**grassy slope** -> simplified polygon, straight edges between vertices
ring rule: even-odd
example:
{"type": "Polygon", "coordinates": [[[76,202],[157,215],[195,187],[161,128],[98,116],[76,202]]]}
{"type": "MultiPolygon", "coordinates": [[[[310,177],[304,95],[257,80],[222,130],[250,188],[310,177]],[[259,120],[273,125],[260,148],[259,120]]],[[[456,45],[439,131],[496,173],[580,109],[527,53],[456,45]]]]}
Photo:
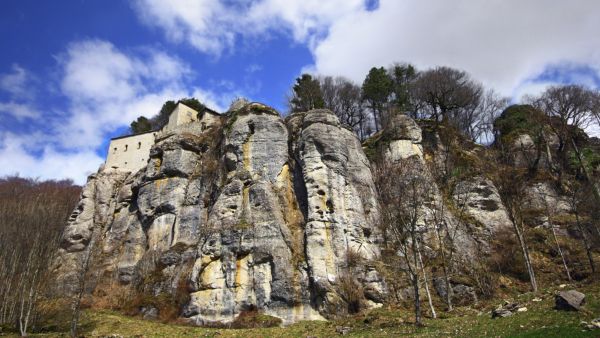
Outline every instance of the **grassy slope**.
{"type": "MultiPolygon", "coordinates": [[[[249,337],[305,337],[309,336],[324,337],[340,336],[336,331],[336,326],[350,326],[352,330],[349,336],[368,337],[409,335],[419,337],[574,337],[600,337],[600,330],[586,332],[580,325],[580,321],[600,317],[600,283],[596,285],[573,287],[586,293],[586,301],[585,310],[581,312],[571,312],[557,311],[553,309],[555,288],[547,289],[535,295],[530,293],[517,296],[513,300],[525,305],[529,311],[516,314],[509,318],[490,319],[490,311],[499,301],[484,306],[479,310],[468,308],[460,308],[450,315],[438,310],[443,319],[425,319],[425,327],[417,329],[411,324],[412,319],[410,311],[398,309],[376,309],[369,313],[338,321],[324,322],[302,322],[283,328],[239,329],[209,329],[147,321],[138,318],[124,316],[115,312],[86,310],[82,319],[83,325],[81,333],[87,336],[102,336],[114,334],[130,337],[249,337]],[[531,301],[536,297],[542,298],[541,302],[531,301]]],[[[57,332],[39,336],[68,336],[57,332]]]]}

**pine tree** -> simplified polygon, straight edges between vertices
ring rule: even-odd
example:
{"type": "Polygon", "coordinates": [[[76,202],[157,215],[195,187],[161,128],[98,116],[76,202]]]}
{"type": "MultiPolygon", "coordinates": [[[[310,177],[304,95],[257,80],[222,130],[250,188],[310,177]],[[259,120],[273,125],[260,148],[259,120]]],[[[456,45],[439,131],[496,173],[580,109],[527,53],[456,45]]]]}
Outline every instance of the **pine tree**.
{"type": "Polygon", "coordinates": [[[319,81],[308,74],[302,74],[301,77],[297,78],[293,88],[293,95],[289,103],[292,112],[302,112],[314,109],[324,108],[324,102],[319,81]]]}
{"type": "Polygon", "coordinates": [[[385,69],[382,67],[379,68],[373,67],[369,72],[364,81],[362,86],[363,98],[367,103],[373,114],[376,131],[381,130],[384,111],[393,90],[393,85],[392,80],[385,69]]]}

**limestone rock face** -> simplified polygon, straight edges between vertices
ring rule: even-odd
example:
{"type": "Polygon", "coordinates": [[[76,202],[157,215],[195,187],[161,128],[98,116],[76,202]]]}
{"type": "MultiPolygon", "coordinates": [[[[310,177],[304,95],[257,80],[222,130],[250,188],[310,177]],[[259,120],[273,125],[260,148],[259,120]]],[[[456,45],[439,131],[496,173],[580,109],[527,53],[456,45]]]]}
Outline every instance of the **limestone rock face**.
{"type": "MultiPolygon", "coordinates": [[[[380,239],[376,224],[379,217],[379,212],[374,185],[368,161],[362,150],[361,145],[351,131],[341,128],[337,119],[331,112],[324,110],[315,110],[305,114],[294,114],[288,121],[297,137],[292,144],[292,148],[306,196],[304,207],[306,220],[305,231],[306,258],[310,277],[316,293],[316,303],[319,308],[325,309],[339,307],[340,299],[333,290],[339,283],[341,272],[346,269],[348,255],[356,253],[368,260],[376,258],[379,254],[377,243],[380,239]]],[[[385,287],[373,268],[365,267],[365,270],[355,272],[358,278],[368,291],[367,296],[372,301],[381,300],[385,287]]]]}
{"type": "MultiPolygon", "coordinates": [[[[284,121],[273,109],[258,103],[245,103],[237,106],[209,129],[194,122],[158,134],[146,167],[135,173],[103,167],[89,178],[77,207],[70,219],[54,267],[57,287],[67,294],[77,291],[83,271],[87,292],[102,289],[106,292],[112,284],[139,289],[140,285],[153,296],[186,294],[179,316],[195,324],[229,323],[244,311],[257,309],[290,323],[300,320],[323,319],[349,310],[340,283],[351,283],[364,292],[365,304],[376,306],[384,301],[387,292],[386,285],[372,261],[378,257],[381,237],[378,231],[379,207],[369,163],[358,140],[351,131],[341,126],[336,116],[324,110],[293,114],[284,121]]],[[[147,310],[153,304],[143,304],[147,310]]]]}
{"type": "Polygon", "coordinates": [[[487,236],[491,236],[496,232],[500,230],[509,228],[511,225],[510,220],[496,188],[490,180],[484,177],[479,176],[466,181],[462,181],[458,183],[453,194],[453,199],[456,205],[474,218],[480,225],[484,226],[483,230],[487,236]]]}
{"type": "Polygon", "coordinates": [[[386,137],[390,139],[387,151],[385,152],[386,156],[390,161],[395,162],[414,156],[423,157],[423,148],[421,144],[422,140],[422,133],[421,129],[414,120],[404,114],[400,114],[393,118],[387,130],[385,130],[386,137]]]}
{"type": "MultiPolygon", "coordinates": [[[[406,291],[400,276],[390,276],[381,263],[382,256],[400,258],[402,254],[389,249],[380,230],[382,212],[372,172],[386,170],[387,165],[406,164],[422,177],[428,188],[416,228],[424,246],[420,248],[425,261],[439,260],[442,252],[453,252],[454,274],[470,274],[469,264],[485,253],[485,244],[498,230],[511,225],[496,189],[483,175],[457,182],[451,193],[437,187],[434,172],[443,151],[439,136],[426,134],[409,116],[396,115],[385,130],[375,134],[375,141],[365,147],[369,154],[388,162],[379,167],[369,161],[359,140],[327,109],[292,114],[283,119],[271,108],[261,104],[239,101],[224,116],[215,116],[212,125],[193,122],[157,133],[145,167],[137,172],[102,167],[88,179],[79,203],[68,222],[54,266],[55,288],[66,294],[75,294],[85,280],[85,293],[112,295],[123,288],[143,294],[142,300],[154,297],[176,304],[180,319],[199,325],[233,322],[243,312],[256,310],[281,319],[284,324],[305,320],[325,319],[350,312],[360,303],[360,307],[379,307],[390,298],[390,293],[406,291]]],[[[430,270],[434,288],[441,297],[450,286],[457,303],[472,303],[478,301],[472,284],[459,279],[447,286],[439,271],[430,270]]],[[[153,303],[142,303],[138,310],[147,318],[159,317],[161,307],[153,303]]],[[[550,187],[541,187],[545,194],[550,187]]]]}
{"type": "Polygon", "coordinates": [[[533,166],[537,166],[538,168],[549,169],[555,164],[552,159],[556,157],[559,144],[557,135],[551,132],[546,131],[544,134],[544,142],[539,141],[535,141],[533,136],[528,134],[521,134],[515,137],[515,138],[509,146],[511,150],[511,153],[515,166],[527,168],[533,166]]]}
{"type": "MultiPolygon", "coordinates": [[[[86,185],[82,191],[80,201],[70,217],[63,236],[54,268],[56,272],[57,279],[55,284],[62,292],[71,293],[75,291],[79,284],[79,271],[84,266],[89,245],[97,240],[100,232],[95,229],[103,229],[112,228],[111,226],[114,222],[117,228],[109,232],[113,238],[119,236],[122,232],[120,221],[113,213],[122,206],[119,200],[119,191],[124,184],[129,173],[110,170],[105,171],[101,169],[98,173],[90,176],[86,185]]],[[[110,247],[110,238],[106,245],[110,247]]]]}
{"type": "MultiPolygon", "coordinates": [[[[477,303],[478,299],[475,290],[471,287],[466,285],[450,283],[450,287],[452,288],[452,302],[455,304],[464,305],[477,303]]],[[[447,293],[446,285],[441,277],[433,278],[433,285],[437,293],[442,299],[446,299],[447,293]]]]}

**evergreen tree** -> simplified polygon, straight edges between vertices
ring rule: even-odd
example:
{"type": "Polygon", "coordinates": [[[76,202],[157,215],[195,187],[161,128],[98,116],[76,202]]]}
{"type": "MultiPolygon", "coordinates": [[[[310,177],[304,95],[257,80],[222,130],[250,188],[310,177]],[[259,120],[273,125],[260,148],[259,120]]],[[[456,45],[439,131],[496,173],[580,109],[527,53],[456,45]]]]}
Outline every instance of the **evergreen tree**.
{"type": "Polygon", "coordinates": [[[152,129],[151,121],[146,118],[147,117],[141,116],[139,117],[138,117],[136,121],[133,121],[130,125],[130,130],[132,134],[139,134],[151,131],[152,129]]]}
{"type": "Polygon", "coordinates": [[[389,99],[393,91],[393,82],[383,66],[379,68],[373,67],[369,72],[364,81],[362,86],[363,98],[367,103],[373,114],[376,132],[382,127],[383,115],[389,99]]]}
{"type": "Polygon", "coordinates": [[[149,119],[143,116],[138,117],[137,120],[130,124],[130,130],[132,134],[138,134],[148,132],[154,130],[159,130],[165,126],[168,122],[171,114],[176,107],[178,103],[182,103],[195,110],[200,114],[206,109],[206,106],[197,99],[192,97],[193,98],[182,98],[176,102],[172,100],[166,101],[156,115],[149,119]]]}
{"type": "Polygon", "coordinates": [[[197,99],[192,97],[193,98],[183,98],[178,101],[178,103],[182,103],[191,108],[195,110],[200,114],[206,109],[206,106],[197,99]]]}
{"type": "Polygon", "coordinates": [[[411,109],[410,100],[410,86],[417,76],[417,72],[414,66],[410,64],[395,64],[388,70],[392,80],[394,99],[394,103],[400,111],[405,112],[411,109]]]}
{"type": "Polygon", "coordinates": [[[296,82],[293,87],[293,95],[290,100],[289,104],[292,112],[301,112],[308,111],[312,109],[324,108],[324,101],[319,81],[308,74],[302,74],[302,76],[296,79],[296,82]]]}
{"type": "Polygon", "coordinates": [[[169,100],[164,103],[160,110],[158,114],[151,118],[152,130],[158,130],[165,126],[168,122],[170,115],[177,105],[176,101],[169,100]]]}

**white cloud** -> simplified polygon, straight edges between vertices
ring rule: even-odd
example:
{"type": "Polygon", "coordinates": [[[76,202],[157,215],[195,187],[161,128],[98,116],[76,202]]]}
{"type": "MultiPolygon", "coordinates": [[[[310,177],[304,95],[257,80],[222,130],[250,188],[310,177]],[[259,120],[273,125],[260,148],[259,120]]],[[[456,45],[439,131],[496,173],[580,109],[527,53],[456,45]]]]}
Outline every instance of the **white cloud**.
{"type": "Polygon", "coordinates": [[[164,1],[158,0],[136,0],[133,7],[142,21],[150,26],[159,28],[165,32],[167,38],[175,42],[187,42],[199,51],[218,56],[225,50],[232,49],[238,37],[249,38],[267,34],[273,31],[286,31],[291,33],[295,41],[312,45],[318,37],[326,33],[328,27],[340,17],[357,11],[365,7],[362,0],[259,0],[255,1],[183,0],[164,1]]]}
{"type": "Polygon", "coordinates": [[[12,102],[0,102],[0,114],[7,114],[12,116],[18,120],[18,121],[22,121],[26,119],[32,119],[40,117],[42,115],[35,109],[27,104],[18,103],[10,101],[12,102]]]}
{"type": "Polygon", "coordinates": [[[131,97],[141,85],[136,75],[135,63],[125,55],[115,50],[113,45],[105,41],[90,40],[71,44],[64,59],[64,76],[61,87],[64,94],[76,100],[85,101],[94,101],[121,100],[131,97]]]}
{"type": "Polygon", "coordinates": [[[181,61],[162,52],[148,50],[145,56],[132,56],[116,49],[110,42],[99,40],[87,40],[71,44],[68,49],[66,54],[61,60],[64,64],[64,77],[62,83],[63,93],[77,101],[90,102],[124,101],[149,90],[145,84],[152,80],[152,84],[165,85],[170,85],[170,81],[180,79],[191,72],[189,67],[181,61]]]}
{"type": "Polygon", "coordinates": [[[421,69],[442,65],[468,70],[476,79],[506,95],[510,95],[525,83],[543,72],[548,66],[582,64],[597,72],[600,68],[600,5],[597,0],[576,0],[567,2],[558,0],[515,0],[493,1],[458,0],[380,0],[378,8],[367,8],[364,0],[246,0],[242,1],[208,0],[179,0],[166,2],[158,0],[136,0],[133,7],[143,22],[164,32],[169,39],[176,42],[186,42],[200,51],[218,56],[222,51],[231,51],[237,43],[245,39],[268,39],[270,32],[286,32],[297,42],[306,44],[313,54],[314,64],[308,65],[303,69],[322,74],[346,76],[358,82],[363,80],[370,67],[385,66],[398,61],[412,62],[421,69]]]}
{"type": "Polygon", "coordinates": [[[548,66],[566,62],[591,65],[600,69],[600,4],[594,0],[557,1],[537,0],[522,1],[512,0],[499,1],[439,0],[409,0],[403,1],[381,0],[379,8],[371,12],[361,10],[335,21],[330,28],[328,36],[318,42],[313,50],[315,71],[320,73],[344,75],[358,81],[362,81],[369,68],[375,66],[386,66],[395,61],[406,61],[414,63],[420,68],[444,65],[460,68],[469,72],[476,78],[508,95],[523,82],[539,74],[548,66]]]}
{"type": "Polygon", "coordinates": [[[32,78],[30,74],[23,68],[17,64],[13,64],[11,68],[11,72],[4,74],[0,74],[0,89],[7,92],[13,96],[13,98],[30,98],[33,94],[33,90],[28,84],[32,78]]]}
{"type": "MultiPolygon", "coordinates": [[[[66,99],[67,109],[47,116],[43,126],[38,126],[33,133],[22,132],[18,135],[13,131],[0,134],[0,154],[3,164],[0,169],[0,175],[19,173],[23,175],[44,178],[73,178],[77,184],[84,184],[86,176],[95,171],[104,160],[96,154],[109,134],[122,127],[128,127],[130,122],[141,115],[150,117],[157,113],[165,101],[193,96],[214,109],[221,110],[229,104],[233,94],[216,94],[209,90],[196,87],[186,88],[185,84],[192,75],[189,65],[174,57],[152,49],[145,48],[132,53],[123,51],[106,41],[98,40],[85,40],[69,45],[65,53],[58,58],[61,73],[60,90],[66,99]]],[[[29,106],[12,103],[0,104],[0,111],[8,112],[21,119],[39,117],[34,110],[28,110],[29,106]]]]}
{"type": "MultiPolygon", "coordinates": [[[[180,60],[159,51],[149,50],[136,54],[126,54],[107,41],[89,40],[69,45],[66,55],[60,60],[64,67],[64,75],[61,88],[70,101],[70,118],[58,127],[59,139],[63,146],[97,148],[102,142],[106,134],[120,127],[127,126],[140,115],[150,117],[156,114],[165,101],[187,97],[194,94],[195,89],[190,90],[184,87],[184,79],[192,74],[189,66],[180,60]]],[[[210,91],[198,89],[199,100],[208,99],[207,104],[212,107],[221,108],[218,101],[210,91]]]]}
{"type": "Polygon", "coordinates": [[[206,90],[199,88],[195,88],[191,96],[196,98],[210,108],[218,111],[223,112],[227,110],[230,104],[235,98],[240,97],[245,97],[244,93],[236,92],[236,91],[220,93],[216,93],[212,91],[206,90]]]}
{"type": "Polygon", "coordinates": [[[0,176],[18,174],[21,176],[38,178],[43,179],[72,179],[79,184],[83,184],[90,173],[95,172],[103,160],[92,151],[83,151],[67,153],[61,153],[56,151],[53,147],[47,146],[43,148],[40,156],[35,156],[27,151],[30,145],[29,135],[24,136],[10,133],[0,134],[0,158],[3,159],[3,164],[0,168],[0,176]]]}

